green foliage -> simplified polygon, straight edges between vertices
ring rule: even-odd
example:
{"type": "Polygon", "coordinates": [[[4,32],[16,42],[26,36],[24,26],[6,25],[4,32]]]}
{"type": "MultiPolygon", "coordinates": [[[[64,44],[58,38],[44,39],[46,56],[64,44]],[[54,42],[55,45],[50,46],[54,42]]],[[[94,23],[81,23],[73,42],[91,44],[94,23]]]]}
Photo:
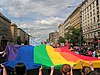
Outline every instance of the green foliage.
{"type": "Polygon", "coordinates": [[[64,43],[64,45],[66,41],[65,40],[63,37],[59,37],[58,41],[59,45],[60,43],[64,43]]]}
{"type": "Polygon", "coordinates": [[[95,35],[93,40],[94,42],[94,46],[95,48],[98,44],[97,39],[98,41],[98,39],[95,35]]]}
{"type": "Polygon", "coordinates": [[[73,45],[79,45],[81,40],[82,43],[83,42],[85,42],[83,36],[80,36],[80,29],[78,29],[73,27],[69,27],[68,31],[65,35],[65,37],[68,41],[69,42],[73,43],[73,45]],[[80,38],[81,38],[81,39],[80,40],[80,38]]]}
{"type": "Polygon", "coordinates": [[[21,45],[21,37],[19,35],[17,38],[17,44],[21,45]]]}
{"type": "Polygon", "coordinates": [[[94,41],[97,41],[98,39],[95,35],[94,37],[94,41]]]}

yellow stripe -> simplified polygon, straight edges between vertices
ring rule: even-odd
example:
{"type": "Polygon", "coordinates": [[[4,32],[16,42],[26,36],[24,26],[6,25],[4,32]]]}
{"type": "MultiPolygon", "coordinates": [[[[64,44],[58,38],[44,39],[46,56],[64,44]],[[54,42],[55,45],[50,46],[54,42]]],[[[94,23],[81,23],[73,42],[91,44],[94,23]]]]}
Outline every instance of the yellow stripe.
{"type": "Polygon", "coordinates": [[[67,64],[74,65],[76,63],[68,61],[63,58],[60,54],[59,52],[55,52],[53,47],[52,47],[48,45],[47,44],[46,49],[48,54],[50,58],[54,65],[67,64]]]}
{"type": "MultiPolygon", "coordinates": [[[[80,60],[80,61],[76,63],[76,67],[75,65],[73,69],[81,69],[82,67],[81,63],[79,62],[82,61],[83,62],[83,66],[91,66],[89,65],[90,61],[80,60]]],[[[93,68],[100,68],[100,61],[98,60],[94,60],[96,61],[91,61],[93,65],[93,68]]]]}

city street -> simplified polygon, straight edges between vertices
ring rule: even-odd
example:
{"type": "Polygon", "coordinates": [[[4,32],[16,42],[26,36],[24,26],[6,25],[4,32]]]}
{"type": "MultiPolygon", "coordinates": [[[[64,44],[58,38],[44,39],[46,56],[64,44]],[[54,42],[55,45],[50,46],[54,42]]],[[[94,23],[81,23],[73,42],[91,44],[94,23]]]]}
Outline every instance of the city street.
{"type": "Polygon", "coordinates": [[[51,75],[100,75],[100,0],[9,0],[2,0],[0,3],[0,75],[51,75]]]}

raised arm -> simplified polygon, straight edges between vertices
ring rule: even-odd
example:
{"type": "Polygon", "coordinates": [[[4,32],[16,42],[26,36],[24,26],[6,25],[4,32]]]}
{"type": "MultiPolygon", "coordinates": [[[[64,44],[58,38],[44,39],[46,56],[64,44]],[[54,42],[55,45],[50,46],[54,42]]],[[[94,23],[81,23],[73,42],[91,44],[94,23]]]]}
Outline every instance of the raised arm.
{"type": "Polygon", "coordinates": [[[53,75],[54,73],[54,66],[51,66],[51,71],[50,75],[53,75]]]}
{"type": "Polygon", "coordinates": [[[71,73],[70,71],[71,75],[73,75],[73,66],[71,66],[71,73]]]}
{"type": "Polygon", "coordinates": [[[92,71],[94,71],[93,65],[91,61],[89,64],[92,71]]]}
{"type": "Polygon", "coordinates": [[[7,75],[7,73],[6,69],[4,65],[0,64],[1,67],[3,71],[3,75],[7,75]]]}
{"type": "Polygon", "coordinates": [[[39,75],[42,75],[42,68],[43,70],[42,65],[39,69],[39,75]]]}

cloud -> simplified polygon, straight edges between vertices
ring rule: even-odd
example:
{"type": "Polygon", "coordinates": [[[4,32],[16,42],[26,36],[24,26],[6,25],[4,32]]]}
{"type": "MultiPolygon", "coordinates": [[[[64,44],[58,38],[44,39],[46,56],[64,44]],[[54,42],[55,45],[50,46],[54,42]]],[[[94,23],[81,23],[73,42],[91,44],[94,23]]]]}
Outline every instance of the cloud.
{"type": "Polygon", "coordinates": [[[56,25],[57,27],[58,24],[63,22],[64,20],[64,18],[56,17],[52,17],[42,20],[38,20],[34,22],[37,24],[48,25],[52,25],[52,26],[56,25]]]}
{"type": "Polygon", "coordinates": [[[26,28],[26,27],[35,29],[36,28],[37,29],[38,28],[42,29],[41,28],[45,29],[43,28],[51,27],[55,28],[56,27],[57,28],[59,24],[64,22],[64,18],[56,17],[50,17],[45,19],[33,21],[29,23],[28,21],[24,21],[21,25],[18,26],[22,28],[26,28]]]}
{"type": "Polygon", "coordinates": [[[29,25],[28,22],[25,22],[21,25],[18,26],[21,28],[32,35],[35,36],[39,37],[39,35],[42,39],[42,37],[45,38],[43,37],[48,37],[50,32],[53,32],[58,30],[58,25],[64,21],[64,18],[56,17],[51,17],[46,19],[40,20],[38,20],[31,22],[29,25]]]}
{"type": "Polygon", "coordinates": [[[70,5],[74,5],[75,6],[79,4],[82,0],[10,0],[10,3],[9,0],[2,0],[0,3],[0,8],[1,6],[0,10],[1,12],[5,12],[4,13],[9,19],[9,16],[12,22],[16,22],[17,25],[24,30],[30,34],[34,36],[37,36],[43,38],[41,39],[46,39],[47,36],[48,38],[49,33],[54,31],[58,30],[58,26],[59,24],[64,22],[64,21],[71,12],[73,8],[68,9],[67,7],[70,5]],[[22,20],[22,24],[21,22],[22,20]],[[11,18],[12,17],[14,18],[11,18]]]}
{"type": "Polygon", "coordinates": [[[70,5],[71,1],[67,0],[62,0],[64,1],[60,0],[55,1],[57,0],[10,0],[10,2],[6,0],[2,0],[4,1],[0,4],[8,8],[8,13],[13,16],[18,18],[19,16],[18,17],[19,14],[24,17],[25,16],[28,14],[32,13],[32,12],[40,14],[46,16],[51,16],[58,15],[61,10],[67,8],[68,5],[70,5]]]}

